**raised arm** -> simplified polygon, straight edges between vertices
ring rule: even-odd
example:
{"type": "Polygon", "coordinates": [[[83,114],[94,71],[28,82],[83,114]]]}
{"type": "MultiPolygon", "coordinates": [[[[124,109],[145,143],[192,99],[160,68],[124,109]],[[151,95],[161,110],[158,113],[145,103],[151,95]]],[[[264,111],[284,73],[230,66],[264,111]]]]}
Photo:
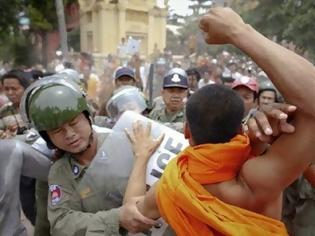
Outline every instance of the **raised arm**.
{"type": "Polygon", "coordinates": [[[315,97],[314,89],[315,85],[315,69],[312,64],[300,56],[268,39],[254,29],[249,25],[244,23],[240,16],[228,8],[213,8],[200,20],[200,27],[205,33],[205,39],[210,44],[231,44],[238,48],[251,57],[254,62],[264,70],[285,98],[288,103],[298,106],[299,110],[314,116],[315,112],[315,105],[313,101],[315,97]],[[307,93],[308,99],[304,99],[307,93]]]}
{"type": "Polygon", "coordinates": [[[273,199],[278,198],[282,190],[297,178],[308,166],[314,158],[315,148],[314,142],[315,140],[315,106],[313,101],[315,95],[314,91],[315,87],[315,70],[312,64],[308,62],[303,58],[273,42],[260,34],[250,26],[244,23],[242,19],[234,12],[230,9],[226,8],[216,8],[211,10],[202,19],[200,25],[201,29],[205,32],[206,42],[216,44],[232,44],[240,49],[252,58],[268,75],[273,82],[284,96],[286,100],[297,107],[294,118],[295,133],[288,135],[284,134],[275,141],[268,152],[264,155],[260,157],[252,159],[246,162],[241,171],[241,177],[251,190],[254,201],[269,201],[273,199]]]}

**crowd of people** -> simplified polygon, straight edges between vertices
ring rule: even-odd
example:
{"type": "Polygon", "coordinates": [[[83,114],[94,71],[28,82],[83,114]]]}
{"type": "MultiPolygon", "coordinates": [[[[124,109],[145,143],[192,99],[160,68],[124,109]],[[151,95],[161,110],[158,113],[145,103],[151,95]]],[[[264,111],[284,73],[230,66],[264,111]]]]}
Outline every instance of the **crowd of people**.
{"type": "Polygon", "coordinates": [[[119,66],[118,58],[109,55],[104,64],[104,74],[97,75],[93,69],[93,57],[85,52],[75,59],[59,62],[50,66],[55,71],[33,69],[3,68],[0,86],[0,200],[0,235],[27,235],[26,229],[20,221],[21,210],[34,227],[34,235],[125,235],[129,233],[145,233],[153,227],[158,227],[160,216],[170,225],[164,235],[314,235],[315,225],[312,219],[315,214],[315,171],[314,142],[315,109],[311,98],[314,87],[315,67],[301,57],[264,37],[247,24],[230,8],[212,8],[199,22],[208,44],[231,44],[243,51],[246,57],[224,51],[214,57],[209,55],[186,57],[176,62],[169,53],[154,53],[151,64],[145,62],[135,54],[126,65],[119,66]],[[134,123],[133,129],[125,131],[134,151],[127,162],[119,158],[111,158],[109,149],[120,148],[119,143],[114,147],[105,142],[110,138],[119,142],[121,135],[111,130],[125,111],[133,111],[183,134],[190,145],[169,162],[160,180],[148,190],[145,181],[146,167],[151,156],[162,142],[163,135],[156,139],[152,137],[150,124],[134,123]],[[99,155],[107,161],[103,166],[105,189],[97,189],[88,168],[99,155]]]}

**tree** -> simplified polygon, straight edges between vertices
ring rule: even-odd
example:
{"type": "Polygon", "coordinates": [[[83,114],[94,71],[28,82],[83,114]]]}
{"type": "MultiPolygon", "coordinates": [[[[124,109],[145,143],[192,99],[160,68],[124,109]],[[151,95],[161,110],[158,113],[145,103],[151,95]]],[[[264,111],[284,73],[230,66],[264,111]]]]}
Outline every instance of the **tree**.
{"type": "MultiPolygon", "coordinates": [[[[315,59],[315,51],[314,36],[313,32],[315,19],[315,1],[311,0],[281,0],[277,1],[269,0],[256,0],[255,7],[244,12],[243,11],[243,16],[247,22],[248,22],[265,35],[278,41],[279,42],[285,41],[290,42],[297,46],[301,53],[308,52],[313,59],[315,59]]],[[[242,1],[242,4],[248,4],[248,1],[242,1]]]]}
{"type": "MultiPolygon", "coordinates": [[[[47,33],[58,29],[56,7],[54,1],[23,0],[25,1],[17,0],[13,0],[9,1],[5,0],[0,0],[1,9],[0,10],[0,44],[5,46],[0,47],[0,57],[9,60],[14,60],[22,65],[27,65],[36,61],[27,57],[32,53],[25,54],[25,52],[35,52],[36,38],[41,37],[43,44],[42,52],[46,52],[47,33]],[[19,24],[20,14],[30,19],[30,29],[22,31],[19,24]],[[6,54],[8,50],[11,53],[6,54]],[[21,59],[16,60],[17,58],[21,59]]],[[[72,3],[77,2],[77,0],[62,0],[65,6],[72,3]]],[[[46,55],[45,53],[41,56],[43,64],[46,64],[46,55]]]]}
{"type": "Polygon", "coordinates": [[[67,35],[65,18],[64,13],[64,6],[62,0],[56,0],[56,7],[58,22],[61,45],[61,48],[65,58],[68,58],[68,48],[67,35]]]}

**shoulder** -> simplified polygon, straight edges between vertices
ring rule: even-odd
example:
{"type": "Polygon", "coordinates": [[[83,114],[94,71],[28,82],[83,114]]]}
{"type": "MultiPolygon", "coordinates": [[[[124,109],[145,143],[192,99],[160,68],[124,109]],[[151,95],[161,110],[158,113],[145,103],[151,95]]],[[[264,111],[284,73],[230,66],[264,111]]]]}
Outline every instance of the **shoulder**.
{"type": "Polygon", "coordinates": [[[150,112],[149,117],[149,118],[154,119],[156,119],[164,114],[164,108],[160,108],[158,109],[154,109],[150,112]]]}
{"type": "Polygon", "coordinates": [[[63,157],[54,162],[50,169],[49,176],[49,181],[57,179],[64,179],[67,172],[68,171],[72,172],[71,171],[70,163],[69,161],[69,157],[66,155],[63,156],[63,157]]]}

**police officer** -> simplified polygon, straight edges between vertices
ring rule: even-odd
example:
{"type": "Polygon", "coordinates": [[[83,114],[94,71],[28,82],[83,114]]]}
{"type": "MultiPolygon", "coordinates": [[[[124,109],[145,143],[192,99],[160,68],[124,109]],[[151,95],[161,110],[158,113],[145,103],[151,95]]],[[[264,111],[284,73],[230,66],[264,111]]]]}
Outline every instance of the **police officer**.
{"type": "Polygon", "coordinates": [[[85,185],[83,189],[81,183],[91,163],[108,134],[97,132],[92,128],[90,115],[87,103],[84,96],[75,85],[59,78],[55,75],[50,78],[43,79],[26,91],[23,107],[25,108],[26,117],[33,125],[51,148],[56,148],[61,154],[50,170],[48,181],[49,185],[48,206],[48,218],[50,222],[52,235],[85,235],[91,233],[95,235],[119,235],[124,232],[122,228],[135,232],[150,228],[155,222],[142,216],[133,205],[128,205],[121,206],[124,189],[127,183],[129,171],[124,172],[110,169],[104,170],[109,176],[108,183],[107,195],[101,196],[94,192],[92,185],[85,185]],[[111,194],[115,188],[119,189],[118,194],[111,194]]]}
{"type": "Polygon", "coordinates": [[[20,205],[19,190],[20,180],[19,176],[22,175],[47,181],[48,172],[51,165],[49,159],[26,144],[16,140],[0,140],[0,183],[2,183],[0,186],[0,235],[17,235],[25,236],[27,235],[25,227],[21,224],[20,211],[21,206],[20,205]]]}
{"type": "Polygon", "coordinates": [[[188,85],[187,74],[183,69],[179,68],[172,68],[166,75],[163,80],[163,88],[161,92],[163,100],[165,106],[160,106],[159,105],[157,109],[153,109],[149,115],[149,118],[160,122],[178,131],[179,132],[183,132],[184,112],[184,106],[187,99],[188,91],[188,85]]]}
{"type": "Polygon", "coordinates": [[[109,100],[106,105],[106,109],[108,116],[94,116],[94,123],[98,126],[110,128],[114,126],[116,122],[122,114],[124,112],[128,110],[133,111],[140,114],[145,112],[147,108],[146,100],[145,100],[144,96],[137,87],[125,85],[115,90],[113,96],[109,100]]]}
{"type": "Polygon", "coordinates": [[[126,85],[132,86],[136,86],[136,83],[135,74],[133,70],[127,67],[120,67],[115,71],[114,76],[114,80],[116,89],[117,89],[122,86],[128,86],[126,85]]]}
{"type": "Polygon", "coordinates": [[[259,84],[258,100],[258,104],[259,106],[264,105],[269,105],[267,104],[278,102],[278,94],[277,90],[271,81],[266,80],[259,84]]]}

